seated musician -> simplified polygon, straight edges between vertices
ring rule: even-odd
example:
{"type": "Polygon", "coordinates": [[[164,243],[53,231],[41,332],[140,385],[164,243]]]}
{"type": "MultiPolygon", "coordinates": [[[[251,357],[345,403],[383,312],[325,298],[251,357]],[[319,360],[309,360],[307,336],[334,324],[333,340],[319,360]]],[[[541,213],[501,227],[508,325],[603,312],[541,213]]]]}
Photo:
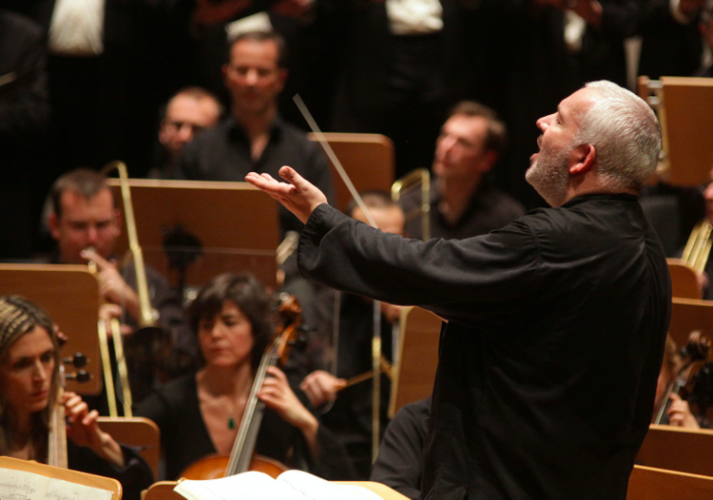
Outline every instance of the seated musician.
{"type": "MultiPolygon", "coordinates": [[[[666,395],[668,387],[674,382],[678,372],[682,365],[678,347],[670,335],[667,335],[663,362],[657,385],[655,402],[654,407],[655,409],[654,416],[656,416],[660,407],[667,403],[664,399],[666,395]]],[[[690,408],[688,402],[676,393],[669,394],[670,406],[665,412],[665,419],[660,423],[681,427],[697,429],[701,427],[697,419],[692,413],[690,408]]]]}
{"type": "MultiPolygon", "coordinates": [[[[18,296],[0,297],[0,454],[18,458],[47,463],[49,443],[49,421],[59,389],[59,352],[55,330],[47,314],[32,303],[18,296]]],[[[87,404],[75,393],[65,393],[61,400],[67,417],[67,451],[69,468],[118,479],[123,485],[125,499],[139,499],[141,490],[149,486],[154,478],[147,464],[131,450],[120,446],[109,434],[102,432],[97,422],[98,412],[88,410],[87,404]]]]}
{"type": "MultiPolygon", "coordinates": [[[[251,275],[222,274],[214,278],[203,287],[189,309],[189,321],[197,334],[204,365],[196,374],[177,379],[158,389],[141,404],[137,413],[156,422],[160,428],[166,463],[166,475],[171,479],[179,477],[184,469],[199,459],[212,454],[229,455],[240,426],[258,366],[275,329],[272,301],[260,282],[251,275]]],[[[330,479],[351,477],[346,456],[341,447],[305,406],[290,387],[285,374],[279,368],[271,367],[258,395],[266,406],[255,448],[256,453],[279,461],[291,468],[299,468],[330,479]]]]}
{"type": "MultiPolygon", "coordinates": [[[[339,338],[333,347],[337,368],[336,376],[323,370],[315,370],[305,378],[301,385],[315,407],[325,407],[322,421],[345,445],[361,480],[368,480],[372,464],[372,379],[367,379],[345,388],[347,380],[372,370],[373,302],[369,298],[347,293],[341,295],[339,311],[339,338]]],[[[390,196],[385,192],[375,190],[362,193],[362,199],[378,227],[384,232],[403,235],[404,225],[404,215],[399,205],[391,200],[390,196]]],[[[391,360],[393,340],[392,332],[400,315],[401,307],[381,302],[382,316],[381,326],[382,352],[387,359],[391,360]]],[[[381,415],[380,428],[382,432],[388,422],[387,414],[390,392],[390,380],[385,376],[381,377],[381,415]]],[[[367,216],[353,199],[344,211],[353,218],[368,224],[367,216]]],[[[332,305],[335,301],[331,298],[327,302],[332,305]]],[[[325,324],[333,324],[328,320],[325,324]]]]}
{"type": "MultiPolygon", "coordinates": [[[[48,221],[51,234],[57,245],[57,253],[53,262],[67,264],[85,264],[90,261],[96,263],[102,301],[101,315],[103,319],[117,318],[128,323],[122,326],[125,335],[131,335],[140,316],[140,309],[135,268],[132,263],[119,269],[115,257],[116,245],[121,232],[121,213],[115,206],[114,196],[105,176],[89,169],[76,169],[63,175],[55,181],[50,194],[53,209],[48,221]]],[[[156,271],[147,266],[146,273],[151,306],[158,314],[158,323],[172,331],[173,351],[167,359],[161,360],[158,367],[166,377],[175,377],[194,370],[197,362],[197,346],[183,315],[182,304],[177,294],[173,292],[167,280],[156,271]]],[[[143,363],[127,358],[133,401],[138,402],[150,392],[154,368],[150,363],[143,363]]]]}

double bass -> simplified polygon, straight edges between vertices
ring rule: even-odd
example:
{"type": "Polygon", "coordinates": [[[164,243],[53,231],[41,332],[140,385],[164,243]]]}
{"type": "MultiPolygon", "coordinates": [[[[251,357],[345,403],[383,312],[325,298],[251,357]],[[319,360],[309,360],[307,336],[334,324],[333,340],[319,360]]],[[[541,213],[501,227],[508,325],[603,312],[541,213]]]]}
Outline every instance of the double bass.
{"type": "Polygon", "coordinates": [[[301,321],[301,309],[296,299],[290,296],[283,300],[279,310],[283,319],[283,324],[278,330],[262,357],[255,376],[236,438],[229,456],[219,455],[212,455],[198,460],[186,468],[179,476],[188,479],[206,480],[229,476],[250,470],[263,472],[275,478],[288,469],[285,465],[273,459],[255,454],[254,450],[265,406],[258,396],[270,366],[285,366],[291,348],[297,340],[301,321]]]}

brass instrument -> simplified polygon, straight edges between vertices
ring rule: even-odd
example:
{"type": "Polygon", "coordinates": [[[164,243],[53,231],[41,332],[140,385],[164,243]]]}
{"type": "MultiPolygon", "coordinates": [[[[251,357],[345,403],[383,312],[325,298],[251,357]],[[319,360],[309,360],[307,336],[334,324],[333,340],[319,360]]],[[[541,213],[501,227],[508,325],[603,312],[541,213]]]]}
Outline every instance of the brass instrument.
{"type": "MultiPolygon", "coordinates": [[[[138,240],[126,165],[120,161],[115,161],[106,165],[100,172],[105,175],[112,170],[118,171],[130,250],[133,259],[137,285],[137,292],[140,308],[139,327],[126,341],[126,348],[139,357],[157,358],[169,351],[171,339],[169,332],[156,325],[157,313],[151,306],[142,251],[138,240]]],[[[116,359],[122,388],[124,417],[132,417],[132,400],[122,334],[119,321],[114,317],[109,325],[114,345],[116,359]]],[[[109,407],[110,416],[114,417],[118,416],[116,404],[108,343],[108,334],[105,322],[100,320],[98,328],[105,384],[109,407]]],[[[96,273],[96,264],[90,261],[89,266],[96,273]]]]}
{"type": "Polygon", "coordinates": [[[430,208],[430,174],[428,170],[424,168],[420,168],[411,172],[394,182],[391,189],[391,197],[395,202],[399,202],[404,193],[420,187],[421,195],[421,202],[419,206],[405,214],[405,221],[408,222],[417,217],[421,216],[422,238],[425,242],[430,239],[430,220],[429,216],[430,208]]]}
{"type": "Polygon", "coordinates": [[[704,272],[713,242],[711,239],[711,233],[712,227],[707,219],[704,219],[696,225],[692,231],[684,250],[681,259],[687,263],[693,270],[700,274],[704,272]]]}

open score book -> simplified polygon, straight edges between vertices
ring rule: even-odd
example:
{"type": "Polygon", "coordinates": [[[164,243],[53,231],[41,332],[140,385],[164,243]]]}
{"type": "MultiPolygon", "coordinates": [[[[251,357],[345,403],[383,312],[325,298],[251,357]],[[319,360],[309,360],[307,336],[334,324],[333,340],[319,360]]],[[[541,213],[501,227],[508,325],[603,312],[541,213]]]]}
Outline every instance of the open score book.
{"type": "Polygon", "coordinates": [[[335,484],[308,473],[294,470],[282,473],[276,480],[261,472],[247,472],[223,478],[211,480],[181,480],[174,490],[188,500],[383,500],[380,496],[367,489],[360,486],[335,484]]]}

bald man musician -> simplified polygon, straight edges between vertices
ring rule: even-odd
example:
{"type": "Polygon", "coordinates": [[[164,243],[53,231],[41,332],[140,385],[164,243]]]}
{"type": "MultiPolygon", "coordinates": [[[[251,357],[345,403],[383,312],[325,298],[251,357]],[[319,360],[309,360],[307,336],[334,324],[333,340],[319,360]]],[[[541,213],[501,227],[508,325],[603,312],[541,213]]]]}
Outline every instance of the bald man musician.
{"type": "Polygon", "coordinates": [[[251,172],[246,179],[280,201],[305,223],[298,252],[299,266],[306,276],[334,287],[398,304],[417,304],[445,318],[425,449],[421,499],[453,499],[625,499],[629,474],[649,424],[670,313],[670,282],[664,254],[637,201],[637,192],[654,171],[660,146],[660,127],[650,108],[640,98],[610,82],[594,82],[561,101],[557,112],[536,122],[542,133],[525,177],[553,208],[536,210],[487,235],[463,240],[433,240],[425,243],[386,234],[348,218],[326,204],[326,197],[287,166],[279,172],[289,185],[251,172]]]}

